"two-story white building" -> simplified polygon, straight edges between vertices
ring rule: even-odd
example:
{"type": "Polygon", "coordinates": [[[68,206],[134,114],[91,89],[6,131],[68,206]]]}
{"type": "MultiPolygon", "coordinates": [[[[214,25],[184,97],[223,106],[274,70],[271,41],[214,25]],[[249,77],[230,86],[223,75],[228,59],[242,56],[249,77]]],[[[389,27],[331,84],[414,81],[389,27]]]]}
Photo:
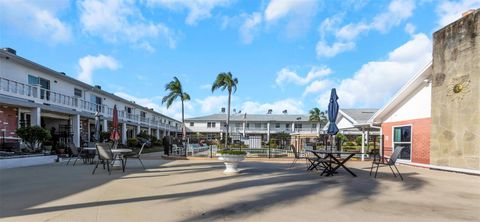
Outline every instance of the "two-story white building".
{"type": "MultiPolygon", "coordinates": [[[[230,118],[230,129],[229,131],[233,139],[248,136],[260,136],[264,142],[269,141],[272,135],[281,133],[309,135],[313,137],[318,136],[320,132],[320,126],[315,122],[309,121],[309,116],[303,115],[281,114],[232,114],[230,118]]],[[[208,139],[222,139],[223,135],[226,131],[226,112],[221,113],[186,119],[185,122],[188,134],[201,134],[208,139]]]]}
{"type": "Polygon", "coordinates": [[[122,143],[126,142],[127,138],[131,138],[143,131],[160,138],[168,134],[177,135],[181,130],[181,122],[150,109],[137,104],[133,101],[129,101],[106,91],[102,90],[100,86],[93,86],[75,79],[67,75],[36,63],[17,55],[15,49],[5,48],[0,51],[0,126],[7,139],[16,139],[15,130],[20,126],[38,125],[50,130],[54,128],[55,132],[63,135],[65,140],[72,140],[78,147],[81,143],[91,141],[95,132],[94,119],[97,112],[101,115],[102,132],[111,130],[113,108],[115,104],[118,110],[122,143]]]}

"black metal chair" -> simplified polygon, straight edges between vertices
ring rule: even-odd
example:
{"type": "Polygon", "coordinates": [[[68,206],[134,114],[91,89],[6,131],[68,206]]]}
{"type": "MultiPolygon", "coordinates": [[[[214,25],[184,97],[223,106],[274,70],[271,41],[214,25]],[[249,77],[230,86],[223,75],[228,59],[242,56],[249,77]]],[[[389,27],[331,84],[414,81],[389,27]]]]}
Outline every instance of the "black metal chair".
{"type": "Polygon", "coordinates": [[[76,163],[79,158],[81,158],[83,159],[87,157],[83,152],[82,148],[80,148],[80,152],[77,148],[73,143],[70,143],[69,148],[70,146],[71,153],[70,158],[68,160],[66,165],[68,165],[72,158],[75,158],[75,160],[73,164],[74,167],[76,163]]]}
{"type": "Polygon", "coordinates": [[[124,155],[125,161],[125,166],[126,168],[126,164],[129,158],[136,159],[138,159],[141,164],[144,170],[145,169],[146,169],[141,159],[141,155],[145,146],[146,146],[146,143],[143,143],[139,151],[137,152],[139,153],[134,153],[134,152],[124,155]]]}
{"type": "Polygon", "coordinates": [[[378,153],[374,156],[371,167],[370,174],[371,176],[374,166],[375,165],[376,165],[375,178],[376,178],[378,171],[380,165],[389,166],[394,176],[397,177],[397,176],[395,172],[392,167],[393,166],[396,170],[402,181],[403,181],[403,178],[401,174],[395,164],[401,152],[405,147],[396,147],[393,153],[390,157],[391,158],[386,158],[382,159],[382,158],[378,153]],[[387,160],[386,162],[384,161],[387,160]]]}
{"type": "MultiPolygon", "coordinates": [[[[107,167],[107,169],[110,175],[111,173],[110,165],[112,160],[114,160],[114,156],[112,152],[110,147],[105,143],[97,143],[96,146],[98,157],[99,161],[97,161],[96,165],[92,172],[92,176],[95,173],[96,169],[100,163],[100,161],[103,165],[104,170],[105,168],[105,164],[107,167]]],[[[122,165],[122,169],[124,173],[125,170],[125,164],[123,159],[121,159],[122,165]]]]}
{"type": "Polygon", "coordinates": [[[294,155],[294,159],[290,165],[287,169],[293,168],[299,159],[303,159],[300,155],[298,151],[294,145],[290,145],[291,151],[292,151],[294,155]]]}

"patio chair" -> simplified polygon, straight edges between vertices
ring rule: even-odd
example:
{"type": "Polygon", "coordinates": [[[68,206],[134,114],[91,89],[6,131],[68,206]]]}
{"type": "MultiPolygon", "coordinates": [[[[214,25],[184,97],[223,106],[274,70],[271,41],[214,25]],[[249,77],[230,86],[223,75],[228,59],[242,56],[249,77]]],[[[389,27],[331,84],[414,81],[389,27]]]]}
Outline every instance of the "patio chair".
{"type": "Polygon", "coordinates": [[[294,159],[290,165],[287,169],[289,169],[293,168],[299,159],[303,159],[305,157],[301,157],[301,156],[298,151],[294,145],[290,145],[291,151],[292,151],[294,155],[294,159]]]}
{"type": "Polygon", "coordinates": [[[376,165],[375,178],[376,178],[378,171],[380,165],[390,166],[389,167],[396,178],[397,176],[395,172],[392,167],[393,166],[396,170],[402,181],[403,181],[403,178],[401,174],[395,164],[401,152],[405,147],[396,147],[394,151],[390,158],[385,158],[386,162],[382,160],[382,157],[378,154],[375,155],[373,159],[371,168],[370,173],[371,176],[374,165],[376,165]]]}
{"type": "Polygon", "coordinates": [[[72,154],[71,154],[69,159],[68,160],[66,165],[68,165],[72,158],[75,158],[75,162],[74,160],[73,165],[74,167],[76,163],[79,158],[85,159],[87,156],[83,152],[82,148],[80,148],[80,152],[75,145],[76,144],[70,143],[70,145],[69,146],[72,154]]]}
{"type": "MultiPolygon", "coordinates": [[[[92,176],[95,173],[96,169],[100,163],[100,161],[103,165],[104,170],[105,168],[105,164],[107,167],[107,169],[110,175],[111,173],[110,165],[112,160],[114,160],[114,156],[108,144],[104,143],[97,143],[96,146],[98,157],[99,161],[97,161],[96,165],[92,172],[92,176]]],[[[125,167],[124,161],[122,158],[121,160],[122,164],[122,169],[124,173],[125,167]]]]}
{"type": "Polygon", "coordinates": [[[136,159],[138,159],[141,164],[144,170],[145,169],[146,169],[141,159],[141,155],[143,150],[146,145],[146,143],[143,143],[140,149],[137,153],[132,152],[132,153],[124,155],[125,161],[125,167],[126,167],[127,162],[129,158],[136,159]]]}

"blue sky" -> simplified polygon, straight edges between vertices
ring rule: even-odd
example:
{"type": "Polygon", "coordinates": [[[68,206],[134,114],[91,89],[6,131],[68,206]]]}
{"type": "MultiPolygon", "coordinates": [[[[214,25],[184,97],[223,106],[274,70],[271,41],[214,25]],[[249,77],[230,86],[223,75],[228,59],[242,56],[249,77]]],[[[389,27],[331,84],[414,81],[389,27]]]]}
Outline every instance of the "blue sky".
{"type": "Polygon", "coordinates": [[[307,113],[313,106],[326,110],[330,88],[337,88],[341,108],[380,108],[412,76],[431,60],[432,35],[434,31],[459,18],[465,10],[480,7],[480,0],[421,0],[417,1],[409,0],[346,0],[342,1],[280,0],[247,1],[233,0],[174,0],[104,1],[91,0],[79,1],[44,0],[35,1],[13,0],[0,0],[0,8],[4,11],[0,15],[0,46],[15,48],[19,55],[88,83],[101,85],[103,89],[175,117],[180,117],[180,106],[177,102],[169,110],[162,106],[161,99],[165,94],[164,85],[177,75],[192,99],[186,106],[186,117],[216,113],[226,105],[226,94],[221,92],[211,93],[210,86],[218,73],[230,71],[239,79],[238,92],[234,95],[232,107],[247,113],[265,113],[270,108],[276,114],[286,109],[291,113],[307,113]]]}

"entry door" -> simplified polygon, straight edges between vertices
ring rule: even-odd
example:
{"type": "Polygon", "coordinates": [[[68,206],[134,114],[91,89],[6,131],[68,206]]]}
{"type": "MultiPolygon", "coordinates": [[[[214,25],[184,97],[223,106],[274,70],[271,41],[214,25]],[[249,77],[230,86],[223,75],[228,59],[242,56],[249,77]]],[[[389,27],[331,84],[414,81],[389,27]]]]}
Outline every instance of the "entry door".
{"type": "Polygon", "coordinates": [[[409,125],[407,126],[398,126],[393,128],[394,135],[393,142],[393,146],[394,150],[398,148],[399,147],[404,147],[404,148],[400,154],[399,159],[411,161],[412,138],[411,134],[412,130],[410,129],[413,128],[409,125]]]}

